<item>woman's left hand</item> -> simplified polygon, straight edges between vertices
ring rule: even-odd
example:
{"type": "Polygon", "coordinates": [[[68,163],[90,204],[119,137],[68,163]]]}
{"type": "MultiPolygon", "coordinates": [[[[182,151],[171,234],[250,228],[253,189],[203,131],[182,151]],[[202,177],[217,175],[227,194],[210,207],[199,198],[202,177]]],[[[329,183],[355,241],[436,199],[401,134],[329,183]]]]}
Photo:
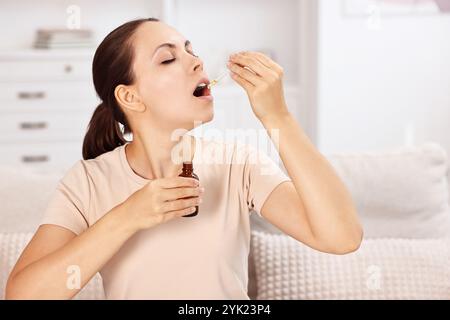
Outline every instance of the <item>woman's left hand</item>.
{"type": "Polygon", "coordinates": [[[249,98],[253,111],[258,119],[262,121],[264,118],[288,113],[288,109],[284,97],[282,80],[283,76],[283,68],[265,55],[259,52],[244,51],[231,55],[227,66],[231,72],[230,76],[241,86],[245,89],[249,98]],[[249,67],[252,71],[248,70],[249,67]]]}

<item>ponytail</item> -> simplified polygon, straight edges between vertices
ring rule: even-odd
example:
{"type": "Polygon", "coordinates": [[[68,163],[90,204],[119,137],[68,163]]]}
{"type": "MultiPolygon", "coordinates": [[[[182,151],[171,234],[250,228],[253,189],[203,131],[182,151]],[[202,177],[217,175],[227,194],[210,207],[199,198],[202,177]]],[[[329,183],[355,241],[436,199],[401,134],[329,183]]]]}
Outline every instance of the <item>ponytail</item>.
{"type": "Polygon", "coordinates": [[[89,123],[87,132],[84,138],[82,152],[84,160],[93,159],[102,154],[113,150],[118,146],[124,145],[127,141],[124,137],[119,125],[119,122],[115,120],[112,110],[103,101],[95,110],[89,123]]]}
{"type": "Polygon", "coordinates": [[[93,159],[106,152],[112,151],[117,147],[123,145],[127,142],[123,135],[131,133],[131,128],[127,119],[123,111],[117,102],[114,93],[116,87],[121,84],[126,85],[132,84],[134,80],[134,76],[132,71],[133,55],[133,47],[131,43],[131,37],[139,26],[143,23],[149,21],[160,21],[155,18],[150,18],[146,19],[138,19],[127,22],[118,27],[108,34],[98,47],[94,55],[92,70],[94,86],[98,96],[103,102],[96,108],[89,123],[87,131],[83,141],[82,152],[84,160],[93,159]],[[122,133],[119,123],[124,126],[124,132],[122,133]]]}

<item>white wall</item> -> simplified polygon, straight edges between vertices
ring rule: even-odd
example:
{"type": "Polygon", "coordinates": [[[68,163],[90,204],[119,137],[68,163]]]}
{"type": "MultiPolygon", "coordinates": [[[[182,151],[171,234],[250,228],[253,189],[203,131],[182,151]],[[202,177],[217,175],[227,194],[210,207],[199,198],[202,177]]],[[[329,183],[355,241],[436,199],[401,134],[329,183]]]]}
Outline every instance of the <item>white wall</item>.
{"type": "Polygon", "coordinates": [[[161,9],[158,1],[154,0],[127,0],[126,2],[122,0],[99,0],[95,1],[83,0],[42,0],[38,1],[32,0],[0,0],[0,30],[2,38],[0,44],[0,50],[19,49],[31,48],[33,42],[36,29],[42,27],[66,27],[67,21],[70,15],[67,11],[68,6],[75,5],[79,7],[81,16],[81,28],[92,28],[95,32],[95,39],[98,44],[109,32],[122,23],[135,18],[141,18],[153,16],[160,17],[161,13],[161,9]]]}
{"type": "Polygon", "coordinates": [[[341,13],[341,1],[320,0],[319,9],[319,47],[318,146],[321,150],[327,152],[388,148],[410,143],[418,143],[428,140],[433,140],[443,144],[450,153],[450,14],[418,16],[393,16],[381,19],[379,31],[366,28],[366,18],[344,18],[341,13]]]}

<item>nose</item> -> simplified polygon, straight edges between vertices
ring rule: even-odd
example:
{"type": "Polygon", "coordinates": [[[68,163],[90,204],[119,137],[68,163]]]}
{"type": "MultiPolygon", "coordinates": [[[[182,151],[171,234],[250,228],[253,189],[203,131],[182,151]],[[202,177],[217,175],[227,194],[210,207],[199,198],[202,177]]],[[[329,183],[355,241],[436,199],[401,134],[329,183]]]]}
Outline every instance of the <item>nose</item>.
{"type": "Polygon", "coordinates": [[[194,71],[197,71],[198,69],[203,70],[203,61],[198,57],[194,57],[194,71]]]}

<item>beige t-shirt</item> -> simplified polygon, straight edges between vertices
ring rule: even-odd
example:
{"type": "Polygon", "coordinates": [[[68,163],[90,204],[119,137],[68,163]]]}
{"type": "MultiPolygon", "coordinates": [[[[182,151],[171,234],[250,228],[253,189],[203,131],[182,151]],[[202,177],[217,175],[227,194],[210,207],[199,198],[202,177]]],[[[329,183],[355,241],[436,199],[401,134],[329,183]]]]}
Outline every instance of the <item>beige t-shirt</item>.
{"type": "MultiPolygon", "coordinates": [[[[226,142],[196,137],[193,161],[194,170],[205,190],[197,217],[181,217],[149,229],[140,231],[131,237],[100,271],[107,299],[249,299],[247,294],[248,272],[248,259],[250,239],[250,215],[252,207],[259,214],[264,202],[273,189],[282,182],[290,179],[268,155],[252,146],[238,142],[226,142]]],[[[46,210],[41,224],[55,224],[66,228],[77,234],[81,233],[112,209],[150,181],[136,174],[128,163],[124,144],[93,159],[77,161],[59,182],[46,210]]]]}

